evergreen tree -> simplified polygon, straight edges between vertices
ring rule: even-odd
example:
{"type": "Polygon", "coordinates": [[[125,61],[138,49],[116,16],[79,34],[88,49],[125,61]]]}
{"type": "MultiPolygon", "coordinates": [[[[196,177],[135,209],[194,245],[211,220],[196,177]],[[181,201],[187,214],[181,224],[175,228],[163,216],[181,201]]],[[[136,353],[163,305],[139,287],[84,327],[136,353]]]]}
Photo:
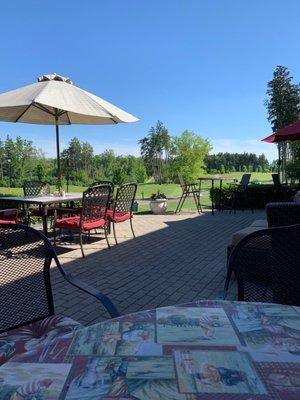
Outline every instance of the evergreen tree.
{"type": "MultiPolygon", "coordinates": [[[[268,97],[265,103],[268,113],[268,119],[271,124],[273,132],[290,124],[299,118],[300,104],[300,85],[292,83],[293,78],[287,68],[283,66],[277,66],[273,74],[273,79],[268,84],[267,95],[268,97]]],[[[286,142],[280,142],[278,146],[279,163],[281,163],[281,168],[284,174],[289,149],[293,148],[286,142]]]]}

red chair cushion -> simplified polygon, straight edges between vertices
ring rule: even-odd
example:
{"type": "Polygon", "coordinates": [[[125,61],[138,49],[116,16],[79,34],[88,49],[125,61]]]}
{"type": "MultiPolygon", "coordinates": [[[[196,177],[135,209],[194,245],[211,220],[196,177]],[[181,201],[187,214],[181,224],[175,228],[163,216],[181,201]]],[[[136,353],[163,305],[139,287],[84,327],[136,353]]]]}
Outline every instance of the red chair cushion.
{"type": "Polygon", "coordinates": [[[11,220],[13,219],[0,219],[0,224],[16,224],[16,223],[15,219],[11,220]]]}
{"type": "MultiPolygon", "coordinates": [[[[56,222],[55,227],[58,228],[62,229],[79,230],[80,228],[80,216],[73,216],[75,217],[70,217],[56,220],[56,222]]],[[[106,223],[106,220],[102,218],[102,219],[92,221],[83,223],[82,229],[87,231],[90,230],[103,227],[106,223]]]]}
{"type": "Polygon", "coordinates": [[[63,339],[69,337],[76,328],[82,325],[70,318],[59,315],[54,315],[28,325],[5,332],[0,335],[0,365],[4,364],[12,357],[26,352],[37,353],[41,353],[41,347],[46,346],[50,340],[63,339]]]}
{"type": "Polygon", "coordinates": [[[113,210],[108,210],[107,213],[107,217],[109,221],[116,223],[122,222],[128,220],[132,217],[132,213],[130,212],[117,212],[114,214],[113,215],[113,210]]]}

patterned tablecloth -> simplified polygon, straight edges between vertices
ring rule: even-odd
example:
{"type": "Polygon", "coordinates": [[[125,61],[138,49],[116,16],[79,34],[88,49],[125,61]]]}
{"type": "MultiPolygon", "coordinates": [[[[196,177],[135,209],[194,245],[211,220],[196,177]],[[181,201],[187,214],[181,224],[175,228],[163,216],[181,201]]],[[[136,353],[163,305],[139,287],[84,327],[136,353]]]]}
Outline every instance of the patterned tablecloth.
{"type": "Polygon", "coordinates": [[[163,308],[124,316],[88,327],[77,327],[74,331],[49,340],[44,339],[41,343],[22,354],[17,354],[0,368],[0,399],[19,400],[64,399],[75,400],[103,399],[107,400],[124,399],[154,400],[159,399],[186,400],[265,400],[269,399],[300,400],[300,308],[270,304],[212,301],[200,301],[190,304],[163,308]]]}

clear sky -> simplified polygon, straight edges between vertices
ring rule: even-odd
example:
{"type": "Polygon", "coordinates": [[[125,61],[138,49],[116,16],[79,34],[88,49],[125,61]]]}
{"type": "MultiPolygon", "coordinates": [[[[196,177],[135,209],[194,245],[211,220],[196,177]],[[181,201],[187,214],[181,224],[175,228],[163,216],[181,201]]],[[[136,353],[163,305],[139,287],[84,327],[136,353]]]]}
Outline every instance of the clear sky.
{"type": "MultiPolygon", "coordinates": [[[[189,129],[210,139],[214,147],[214,151],[263,152],[272,160],[276,155],[275,145],[261,143],[260,139],[270,133],[264,103],[267,82],[271,79],[274,68],[281,63],[289,68],[296,81],[300,81],[300,1],[296,0],[131,0],[62,0],[58,1],[18,0],[1,2],[0,30],[1,34],[0,93],[34,82],[42,74],[55,72],[72,78],[75,84],[113,103],[141,119],[138,123],[113,126],[65,126],[60,129],[63,148],[73,136],[91,142],[97,154],[107,148],[113,148],[117,154],[138,154],[137,141],[147,134],[149,128],[159,119],[163,121],[172,135],[178,135],[185,129],[189,129]]],[[[7,134],[29,138],[48,155],[55,155],[54,127],[20,124],[0,123],[0,137],[4,138],[7,134]]]]}

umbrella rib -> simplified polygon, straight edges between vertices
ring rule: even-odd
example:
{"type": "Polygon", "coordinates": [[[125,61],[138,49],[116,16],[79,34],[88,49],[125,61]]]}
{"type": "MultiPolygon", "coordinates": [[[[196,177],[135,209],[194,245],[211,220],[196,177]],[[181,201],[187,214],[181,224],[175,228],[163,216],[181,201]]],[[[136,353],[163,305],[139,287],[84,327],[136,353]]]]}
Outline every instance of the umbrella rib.
{"type": "Polygon", "coordinates": [[[45,107],[42,105],[38,103],[33,102],[32,105],[37,108],[46,113],[51,114],[49,115],[55,116],[55,114],[53,113],[45,107]]]}
{"type": "Polygon", "coordinates": [[[22,116],[26,113],[31,106],[33,104],[29,104],[26,108],[17,118],[14,122],[18,122],[22,116]]]}
{"type": "Polygon", "coordinates": [[[70,126],[71,124],[70,118],[67,111],[66,114],[66,115],[68,119],[70,126]]]}
{"type": "Polygon", "coordinates": [[[114,118],[115,116],[111,113],[103,106],[96,101],[91,97],[89,96],[90,99],[99,107],[105,112],[109,115],[110,115],[110,119],[116,124],[118,124],[118,123],[114,118]]]}

